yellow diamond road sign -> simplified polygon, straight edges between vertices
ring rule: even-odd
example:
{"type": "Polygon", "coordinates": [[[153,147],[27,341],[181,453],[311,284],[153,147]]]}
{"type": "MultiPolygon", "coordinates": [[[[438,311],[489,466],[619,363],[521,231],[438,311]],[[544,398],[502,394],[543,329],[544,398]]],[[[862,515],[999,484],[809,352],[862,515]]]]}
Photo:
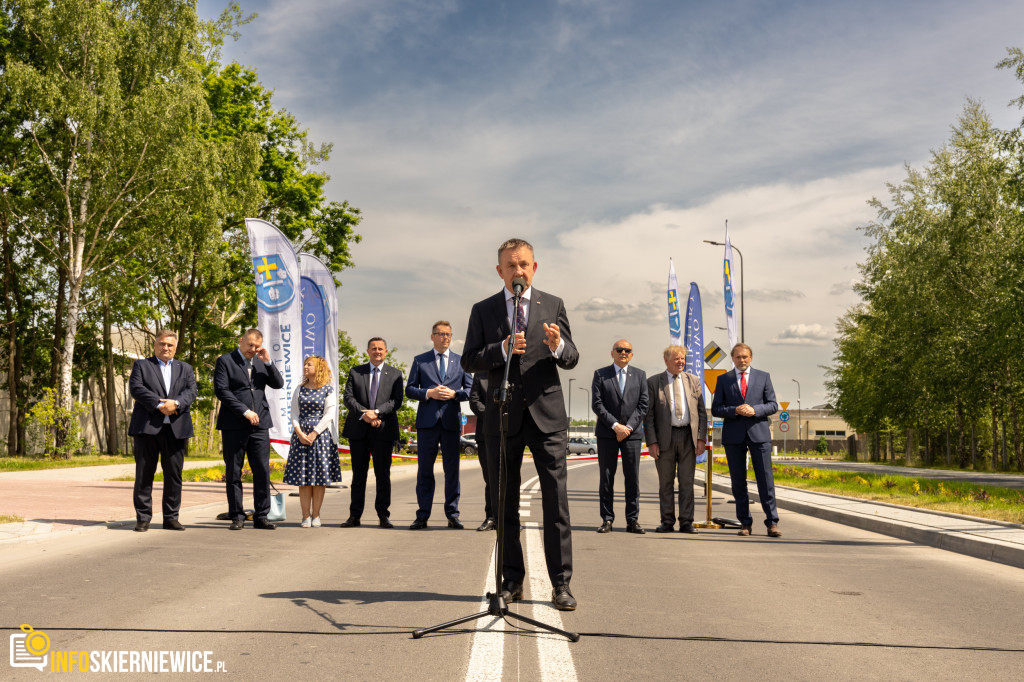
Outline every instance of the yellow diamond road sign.
{"type": "Polygon", "coordinates": [[[707,364],[711,367],[715,367],[725,356],[724,352],[713,340],[704,347],[704,357],[707,364]]]}

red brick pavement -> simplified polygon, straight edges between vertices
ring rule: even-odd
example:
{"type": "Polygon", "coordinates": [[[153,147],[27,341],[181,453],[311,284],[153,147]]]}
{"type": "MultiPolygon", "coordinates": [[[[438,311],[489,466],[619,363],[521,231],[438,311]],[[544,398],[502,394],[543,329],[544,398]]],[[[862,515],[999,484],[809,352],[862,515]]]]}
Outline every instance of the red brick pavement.
{"type": "MultiPolygon", "coordinates": [[[[79,527],[122,521],[134,521],[135,513],[132,501],[133,481],[47,481],[25,480],[12,481],[0,480],[0,513],[17,515],[28,521],[54,524],[53,531],[68,530],[79,527]]],[[[224,484],[216,482],[184,482],[182,494],[182,509],[217,502],[227,505],[224,484]]],[[[162,483],[156,482],[153,490],[154,512],[159,517],[162,483]]]]}

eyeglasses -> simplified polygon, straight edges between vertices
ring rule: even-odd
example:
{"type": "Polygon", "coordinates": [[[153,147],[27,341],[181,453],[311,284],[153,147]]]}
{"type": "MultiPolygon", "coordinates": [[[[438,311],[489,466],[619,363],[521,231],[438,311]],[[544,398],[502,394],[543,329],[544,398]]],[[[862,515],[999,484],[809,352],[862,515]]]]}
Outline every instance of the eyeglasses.
{"type": "Polygon", "coordinates": [[[444,333],[446,332],[434,332],[434,335],[440,337],[445,338],[449,338],[453,337],[451,332],[444,333]]]}
{"type": "Polygon", "coordinates": [[[630,348],[617,347],[613,350],[618,353],[623,353],[630,354],[634,351],[630,348]]]}

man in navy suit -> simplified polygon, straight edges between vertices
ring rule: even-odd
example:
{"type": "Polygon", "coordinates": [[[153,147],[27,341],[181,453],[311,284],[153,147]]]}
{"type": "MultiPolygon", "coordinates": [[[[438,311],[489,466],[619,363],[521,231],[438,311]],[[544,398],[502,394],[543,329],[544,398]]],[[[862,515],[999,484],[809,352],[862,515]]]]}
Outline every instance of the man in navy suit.
{"type": "Polygon", "coordinates": [[[613,504],[615,475],[621,451],[625,488],[627,532],[641,534],[646,533],[638,521],[639,509],[639,465],[641,453],[641,427],[650,403],[645,371],[627,366],[634,355],[631,343],[623,338],[613,344],[611,355],[614,364],[595,371],[592,384],[592,405],[596,420],[595,432],[600,470],[599,494],[602,523],[596,532],[607,533],[612,531],[614,516],[613,504]]]}
{"type": "Polygon", "coordinates": [[[231,530],[243,529],[245,518],[241,472],[246,456],[253,474],[254,528],[273,530],[277,527],[266,519],[270,510],[269,467],[270,444],[269,431],[273,423],[265,393],[266,388],[281,389],[284,385],[283,377],[272,361],[268,349],[262,346],[263,334],[257,329],[249,329],[239,339],[239,347],[216,360],[213,380],[215,393],[221,404],[216,426],[222,433],[224,459],[226,466],[225,478],[231,530]]]}
{"type": "Polygon", "coordinates": [[[178,520],[181,498],[183,461],[187,451],[188,441],[193,435],[190,407],[197,396],[197,387],[192,367],[186,363],[173,360],[177,344],[177,335],[171,330],[157,331],[154,347],[154,356],[134,361],[129,380],[129,391],[135,401],[128,432],[134,438],[136,466],[133,500],[137,517],[135,531],[144,532],[148,530],[152,517],[152,489],[158,458],[163,469],[164,477],[162,504],[163,528],[173,530],[186,530],[178,520]]]}
{"type": "Polygon", "coordinates": [[[746,456],[749,451],[757,485],[760,502],[766,517],[767,534],[771,537],[780,537],[771,460],[771,443],[770,416],[779,410],[769,373],[751,368],[752,349],[744,343],[738,343],[732,350],[733,369],[718,379],[712,405],[712,415],[723,419],[722,442],[728,462],[737,517],[741,524],[740,536],[750,536],[753,520],[750,513],[747,487],[746,456]]]}
{"type": "Polygon", "coordinates": [[[367,352],[370,362],[351,368],[345,385],[343,401],[348,411],[343,428],[342,435],[349,440],[353,477],[351,485],[350,517],[340,526],[346,528],[360,526],[365,503],[365,490],[369,466],[372,459],[376,483],[375,509],[377,513],[380,527],[389,529],[394,527],[390,519],[391,488],[390,471],[394,445],[399,437],[397,410],[401,408],[403,400],[403,379],[400,370],[384,363],[388,351],[386,341],[379,336],[369,339],[367,352]]]}
{"type": "MultiPolygon", "coordinates": [[[[507,354],[515,355],[511,364],[505,480],[508,500],[504,510],[503,581],[501,588],[506,603],[523,598],[525,567],[519,532],[518,501],[524,448],[530,447],[542,492],[544,547],[548,573],[553,586],[552,601],[558,610],[575,610],[577,603],[568,585],[572,574],[572,547],[566,477],[567,420],[558,369],[573,369],[580,358],[571,338],[568,320],[562,300],[530,286],[537,267],[532,246],[523,239],[510,239],[499,246],[497,272],[505,284],[503,290],[473,305],[461,365],[468,372],[487,372],[490,390],[500,390],[507,354]],[[520,305],[516,305],[513,293],[518,280],[524,288],[520,305]],[[512,319],[520,331],[510,336],[512,319]]],[[[499,482],[500,408],[486,410],[487,448],[492,482],[499,482]]],[[[498,499],[498,485],[494,486],[492,503],[498,499]]]]}
{"type": "Polygon", "coordinates": [[[460,402],[468,400],[473,376],[464,372],[459,363],[461,356],[449,350],[452,338],[450,322],[442,320],[433,325],[431,336],[434,349],[413,358],[405,393],[408,398],[419,401],[416,418],[418,471],[416,489],[418,508],[415,521],[410,526],[411,531],[426,528],[431,512],[435,487],[434,466],[440,445],[445,482],[445,514],[450,528],[462,530],[464,526],[459,519],[460,482],[459,478],[461,421],[460,402]]]}

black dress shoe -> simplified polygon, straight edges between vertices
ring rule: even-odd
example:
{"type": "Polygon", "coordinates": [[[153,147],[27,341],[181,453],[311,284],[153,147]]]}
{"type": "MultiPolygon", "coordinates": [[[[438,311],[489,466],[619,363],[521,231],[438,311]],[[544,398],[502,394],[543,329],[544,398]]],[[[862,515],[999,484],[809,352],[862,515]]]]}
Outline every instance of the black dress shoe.
{"type": "Polygon", "coordinates": [[[577,607],[577,602],[570,591],[568,583],[554,586],[552,597],[552,601],[557,610],[566,611],[574,611],[577,607]]]}
{"type": "Polygon", "coordinates": [[[480,531],[486,531],[495,530],[496,526],[495,520],[492,518],[488,518],[475,530],[480,531]]]}
{"type": "Polygon", "coordinates": [[[137,522],[134,528],[134,532],[145,532],[148,530],[150,523],[149,521],[137,521],[137,522]]]}
{"type": "Polygon", "coordinates": [[[416,519],[409,527],[410,530],[418,530],[423,529],[427,527],[427,520],[422,520],[416,519]]]}
{"type": "Polygon", "coordinates": [[[612,532],[613,528],[612,520],[605,520],[602,524],[597,530],[596,532],[601,533],[607,533],[612,532]]]}
{"type": "Polygon", "coordinates": [[[186,529],[177,519],[170,519],[163,521],[162,526],[163,528],[168,530],[183,531],[186,529]]]}
{"type": "Polygon", "coordinates": [[[345,528],[356,527],[360,526],[361,523],[359,518],[353,517],[350,516],[347,520],[340,524],[340,527],[345,528]]]}
{"type": "MultiPolygon", "coordinates": [[[[381,528],[390,529],[394,528],[393,523],[386,517],[379,517],[379,525],[381,528]]],[[[358,520],[355,524],[358,525],[358,520]]]]}
{"type": "Polygon", "coordinates": [[[679,532],[683,533],[694,534],[698,534],[699,532],[697,528],[691,523],[689,524],[684,524],[680,526],[679,532]]]}
{"type": "Polygon", "coordinates": [[[645,534],[646,530],[636,521],[627,523],[627,532],[631,533],[640,534],[645,534]]]}
{"type": "Polygon", "coordinates": [[[509,580],[503,580],[501,589],[502,597],[507,604],[522,599],[524,594],[523,587],[523,583],[509,580]]]}
{"type": "Polygon", "coordinates": [[[655,528],[655,532],[660,533],[669,533],[674,531],[674,524],[663,523],[655,528]]]}
{"type": "Polygon", "coordinates": [[[464,529],[464,525],[456,518],[449,518],[448,521],[448,526],[449,528],[461,530],[464,529]]]}
{"type": "Polygon", "coordinates": [[[240,530],[244,528],[244,519],[233,519],[229,527],[229,530],[240,530]]]}
{"type": "Polygon", "coordinates": [[[258,518],[253,521],[254,528],[258,529],[269,530],[276,530],[276,524],[268,521],[264,518],[258,518]]]}

